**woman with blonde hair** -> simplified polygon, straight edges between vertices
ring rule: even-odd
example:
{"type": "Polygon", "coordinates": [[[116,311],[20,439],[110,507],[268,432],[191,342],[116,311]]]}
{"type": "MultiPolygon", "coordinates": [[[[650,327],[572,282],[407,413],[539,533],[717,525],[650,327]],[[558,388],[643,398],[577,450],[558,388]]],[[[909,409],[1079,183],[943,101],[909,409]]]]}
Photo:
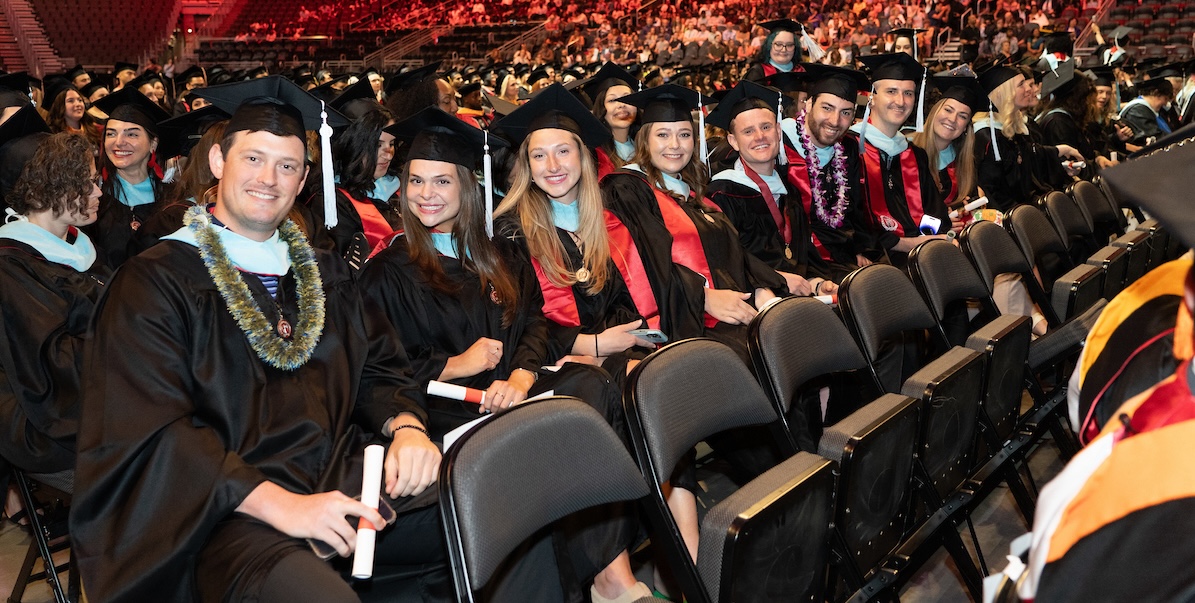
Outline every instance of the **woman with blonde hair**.
{"type": "Polygon", "coordinates": [[[929,82],[942,91],[941,99],[930,108],[925,120],[926,128],[912,137],[913,144],[925,150],[932,170],[931,175],[936,186],[939,198],[947,206],[956,209],[976,194],[976,174],[974,152],[974,131],[970,126],[972,116],[979,110],[987,107],[975,77],[963,77],[930,77],[929,82]]]}
{"type": "Polygon", "coordinates": [[[1006,213],[1018,204],[1031,203],[1035,197],[1052,189],[1048,184],[1063,169],[1063,160],[1083,161],[1083,157],[1074,148],[1067,145],[1045,146],[1033,142],[1029,134],[1026,111],[1037,104],[1033,80],[1025,77],[1019,69],[1006,66],[996,66],[982,73],[978,78],[979,84],[988,97],[988,111],[977,112],[973,117],[974,143],[973,147],[977,169],[977,185],[989,199],[989,207],[1006,213]]]}

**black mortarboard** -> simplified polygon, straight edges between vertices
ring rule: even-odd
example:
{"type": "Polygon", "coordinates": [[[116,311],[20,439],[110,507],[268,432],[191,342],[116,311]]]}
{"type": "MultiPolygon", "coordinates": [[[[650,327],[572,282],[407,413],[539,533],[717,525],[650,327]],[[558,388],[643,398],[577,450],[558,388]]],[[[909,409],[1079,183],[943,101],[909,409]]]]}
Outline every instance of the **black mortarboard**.
{"type": "Polygon", "coordinates": [[[327,105],[347,115],[352,112],[354,119],[367,111],[375,109],[380,106],[376,99],[376,94],[369,79],[367,74],[363,74],[356,82],[346,88],[332,100],[327,105]]]}
{"type": "Polygon", "coordinates": [[[1134,83],[1134,87],[1137,93],[1143,95],[1149,92],[1164,89],[1170,89],[1173,93],[1173,85],[1164,77],[1158,77],[1140,81],[1134,83]]]}
{"type": "Polygon", "coordinates": [[[307,77],[313,75],[312,69],[309,63],[294,67],[291,71],[291,75],[292,79],[298,79],[307,77]]]}
{"type": "Polygon", "coordinates": [[[544,129],[559,129],[566,130],[578,135],[587,147],[596,148],[605,143],[610,137],[610,131],[583,104],[559,84],[554,84],[541,92],[521,107],[494,123],[494,130],[500,130],[510,140],[513,146],[518,146],[534,131],[544,129]]]}
{"type": "Polygon", "coordinates": [[[1046,98],[1053,94],[1064,94],[1069,91],[1075,81],[1075,61],[1072,59],[1059,63],[1056,69],[1045,72],[1042,82],[1041,97],[1046,98]]]}
{"type": "MultiPolygon", "coordinates": [[[[257,79],[204,88],[197,91],[197,95],[232,115],[225,132],[272,130],[305,139],[304,130],[318,131],[321,125],[321,102],[283,76],[276,75],[257,79]]],[[[327,123],[333,127],[347,126],[350,121],[330,106],[327,111],[327,123]]]]}
{"type": "Polygon", "coordinates": [[[1150,69],[1146,73],[1151,79],[1172,77],[1179,78],[1183,77],[1183,63],[1171,63],[1150,69]]]}
{"type": "Polygon", "coordinates": [[[884,54],[862,56],[858,59],[867,66],[870,72],[872,82],[888,79],[920,82],[925,74],[925,68],[908,54],[904,53],[888,53],[884,54]]]}
{"type": "Polygon", "coordinates": [[[807,69],[804,71],[795,71],[788,72],[778,71],[772,75],[765,77],[762,81],[763,84],[787,93],[798,92],[802,92],[807,90],[807,83],[810,78],[807,69]]]}
{"type": "Polygon", "coordinates": [[[798,36],[802,31],[802,25],[793,20],[785,18],[759,23],[759,26],[770,31],[788,31],[798,36]]]}
{"type": "Polygon", "coordinates": [[[22,72],[8,73],[0,76],[0,88],[16,91],[21,93],[27,96],[30,91],[30,78],[27,72],[21,71],[22,72]]]}
{"type": "Polygon", "coordinates": [[[936,76],[928,78],[928,82],[941,91],[941,98],[947,98],[955,100],[969,107],[972,113],[988,110],[988,100],[975,77],[967,76],[936,76]]]}
{"type": "Polygon", "coordinates": [[[438,61],[406,72],[398,74],[387,79],[384,89],[387,95],[392,95],[402,90],[411,88],[429,79],[433,79],[441,63],[438,61]]]}
{"type": "Polygon", "coordinates": [[[475,81],[473,82],[465,83],[456,91],[462,98],[480,90],[483,84],[479,81],[475,81]]]}
{"type": "Polygon", "coordinates": [[[806,72],[806,90],[811,98],[823,93],[827,93],[851,102],[856,102],[859,92],[865,92],[870,89],[871,83],[867,75],[860,71],[815,63],[810,63],[802,65],[806,72]]]}
{"type": "Polygon", "coordinates": [[[89,74],[81,64],[77,64],[65,73],[66,77],[73,82],[73,80],[79,76],[89,74]]]}
{"type": "Polygon", "coordinates": [[[978,78],[979,83],[984,92],[989,95],[1006,82],[1023,73],[1019,69],[1003,65],[999,65],[988,69],[979,73],[978,78]]]}
{"type": "Polygon", "coordinates": [[[100,89],[108,89],[109,85],[97,80],[93,80],[92,82],[85,86],[80,91],[81,95],[86,99],[88,99],[100,89]]]}
{"type": "Polygon", "coordinates": [[[175,82],[177,82],[181,85],[185,85],[186,81],[192,77],[203,76],[206,81],[206,76],[202,68],[197,65],[193,65],[173,78],[175,82]]]}
{"type": "Polygon", "coordinates": [[[48,110],[58,96],[68,90],[76,89],[67,77],[63,75],[55,74],[46,77],[43,90],[44,91],[42,103],[43,107],[48,110]]]}
{"type": "Polygon", "coordinates": [[[1118,41],[1133,32],[1133,28],[1131,27],[1121,25],[1115,28],[1106,34],[1105,39],[1108,40],[1118,41]]]}
{"type": "Polygon", "coordinates": [[[1086,73],[1090,73],[1093,85],[1097,86],[1112,87],[1115,81],[1114,67],[1108,66],[1097,66],[1092,68],[1086,73]]]}
{"type": "Polygon", "coordinates": [[[589,98],[597,102],[597,99],[601,98],[608,89],[616,85],[627,85],[633,93],[642,87],[642,82],[636,79],[625,69],[611,62],[607,62],[590,78],[580,85],[589,98]]]}
{"type": "Polygon", "coordinates": [[[923,33],[928,30],[918,28],[903,27],[893,29],[888,32],[887,33],[897,37],[907,37],[915,41],[916,34],[923,33]]]}
{"type": "Polygon", "coordinates": [[[159,124],[160,134],[157,152],[159,159],[163,160],[179,156],[188,156],[193,148],[211,125],[229,118],[229,114],[223,110],[213,105],[209,105],[200,109],[188,112],[180,116],[169,119],[159,124]]]}
{"type": "Polygon", "coordinates": [[[540,67],[530,73],[530,74],[527,78],[526,83],[529,87],[538,81],[544,79],[548,76],[546,68],[540,67]]]}
{"type": "Polygon", "coordinates": [[[156,81],[161,82],[163,78],[155,72],[149,71],[128,82],[124,88],[130,88],[137,91],[142,85],[151,84],[156,81]]]}
{"type": "Polygon", "coordinates": [[[38,111],[30,103],[20,109],[0,126],[0,144],[40,132],[50,133],[50,129],[38,111]]]}
{"type": "Polygon", "coordinates": [[[95,107],[107,114],[109,119],[138,124],[144,128],[156,138],[159,132],[158,125],[171,117],[167,112],[135,88],[127,86],[119,91],[103,98],[94,103],[95,107]]]}
{"type": "Polygon", "coordinates": [[[32,104],[26,104],[0,126],[0,198],[6,197],[17,181],[24,167],[33,156],[40,143],[50,135],[50,130],[38,111],[32,104]]]}
{"type": "Polygon", "coordinates": [[[494,110],[497,115],[509,115],[518,109],[519,105],[515,103],[506,100],[497,95],[483,94],[484,99],[494,110]]]}
{"type": "Polygon", "coordinates": [[[124,71],[132,71],[136,72],[138,70],[138,66],[136,64],[124,62],[116,62],[113,69],[113,74],[114,76],[124,71]]]}
{"type": "Polygon", "coordinates": [[[269,75],[269,71],[267,67],[264,66],[260,66],[249,70],[246,74],[246,79],[259,79],[265,77],[269,75]]]}
{"type": "Polygon", "coordinates": [[[1195,247],[1195,212],[1191,212],[1190,197],[1190,167],[1195,161],[1195,126],[1187,126],[1168,137],[1166,149],[1160,149],[1136,159],[1132,159],[1102,171],[1102,177],[1112,189],[1117,198],[1134,205],[1138,205],[1159,221],[1168,232],[1179,238],[1186,247],[1195,247]]]}
{"type": "Polygon", "coordinates": [[[474,170],[482,157],[487,140],[491,149],[508,146],[505,140],[495,136],[487,136],[486,132],[468,124],[436,107],[427,107],[407,119],[387,127],[385,131],[408,143],[407,160],[418,159],[449,162],[474,170]]]}
{"type": "Polygon", "coordinates": [[[744,79],[726,94],[706,119],[707,122],[725,130],[729,131],[731,123],[736,116],[748,110],[760,108],[767,109],[780,116],[777,104],[788,99],[781,92],[744,79]]]}
{"type": "Polygon", "coordinates": [[[640,111],[640,118],[642,123],[690,121],[693,111],[699,109],[699,98],[702,105],[712,101],[707,97],[701,97],[698,92],[673,84],[667,84],[647,89],[622,97],[619,101],[637,107],[640,111]]]}

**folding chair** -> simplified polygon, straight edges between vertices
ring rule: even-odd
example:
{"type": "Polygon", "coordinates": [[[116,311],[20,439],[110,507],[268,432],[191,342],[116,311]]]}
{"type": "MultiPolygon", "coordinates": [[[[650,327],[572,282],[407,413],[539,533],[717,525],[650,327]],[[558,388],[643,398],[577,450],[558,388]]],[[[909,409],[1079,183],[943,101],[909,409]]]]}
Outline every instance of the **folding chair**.
{"type": "MultiPolygon", "coordinates": [[[[20,602],[28,583],[43,579],[47,581],[53,594],[55,603],[66,603],[76,597],[70,597],[58,574],[74,564],[72,551],[72,562],[58,566],[53,562],[53,554],[69,546],[69,542],[64,540],[56,544],[52,542],[67,535],[67,519],[64,506],[69,501],[73,490],[74,470],[51,474],[33,474],[12,466],[11,474],[20,494],[29,522],[30,531],[33,538],[10,595],[9,601],[20,602]],[[33,569],[38,559],[42,561],[43,571],[34,573],[33,569]],[[49,506],[44,505],[37,496],[39,492],[51,501],[49,506]],[[44,517],[36,511],[44,507],[50,510],[44,517]]],[[[78,572],[72,572],[69,591],[74,594],[78,589],[78,572]]]]}
{"type": "Polygon", "coordinates": [[[1111,300],[1124,289],[1129,267],[1130,253],[1124,248],[1111,245],[1108,245],[1098,250],[1087,259],[1084,263],[1100,268],[1103,273],[1104,286],[1103,299],[1111,300]]]}
{"type": "Polygon", "coordinates": [[[755,372],[776,409],[788,435],[797,449],[815,452],[825,424],[834,422],[860,407],[858,400],[870,400],[880,393],[872,387],[871,380],[857,378],[868,366],[846,327],[829,306],[808,297],[790,297],[771,305],[757,315],[749,326],[747,342],[755,372]],[[823,418],[819,391],[822,385],[830,385],[830,396],[823,418]],[[847,383],[863,386],[848,392],[847,383]],[[833,375],[836,379],[822,379],[833,375]]]}
{"type": "Polygon", "coordinates": [[[1093,226],[1071,197],[1061,191],[1053,191],[1044,196],[1041,202],[1041,206],[1063,242],[1068,251],[1071,262],[1076,265],[1084,263],[1089,256],[1099,248],[1093,226]]]}
{"type": "Polygon", "coordinates": [[[462,602],[475,600],[475,591],[485,586],[509,554],[539,529],[580,510],[609,503],[642,499],[649,493],[643,479],[624,444],[596,410],[573,397],[556,397],[524,404],[497,415],[460,438],[443,458],[439,481],[440,507],[457,597],[462,602]]]}
{"type": "Polygon", "coordinates": [[[984,460],[999,456],[1008,460],[1007,464],[984,465],[977,474],[981,481],[996,472],[1007,482],[1027,522],[1031,525],[1034,511],[1034,498],[1021,481],[1015,465],[1023,458],[1015,441],[1032,332],[1029,318],[1022,316],[1001,316],[983,282],[961,250],[946,241],[929,241],[916,247],[909,255],[910,277],[936,318],[939,336],[949,345],[963,345],[984,355],[986,368],[979,426],[981,436],[986,446],[984,460]],[[969,304],[979,306],[975,319],[969,319],[969,304]],[[954,326],[961,322],[965,328],[954,326]]]}
{"type": "Polygon", "coordinates": [[[800,451],[747,484],[709,510],[702,525],[696,565],[692,561],[660,486],[670,479],[679,461],[700,441],[723,430],[750,425],[770,424],[778,444],[786,448],[787,439],[779,431],[778,415],[744,363],[725,345],[706,339],[691,339],[670,344],[647,357],[630,373],[625,398],[628,426],[642,473],[652,494],[648,509],[653,528],[653,543],[663,547],[686,600],[691,602],[730,601],[823,601],[834,508],[834,479],[831,461],[800,451]]]}
{"type": "Polygon", "coordinates": [[[1149,270],[1149,266],[1152,259],[1151,238],[1150,231],[1132,230],[1117,238],[1112,242],[1112,246],[1124,249],[1128,256],[1126,273],[1124,286],[1127,287],[1135,282],[1149,270]]]}
{"type": "Polygon", "coordinates": [[[1152,269],[1167,261],[1169,245],[1169,235],[1157,220],[1150,219],[1138,224],[1136,230],[1147,232],[1151,235],[1150,242],[1150,255],[1148,265],[1148,269],[1152,269]]]}
{"type": "Polygon", "coordinates": [[[922,401],[922,427],[916,464],[921,478],[920,497],[930,515],[950,504],[956,506],[936,532],[954,559],[967,586],[975,597],[981,596],[981,575],[955,530],[955,521],[970,521],[967,505],[970,495],[962,491],[971,467],[984,373],[984,357],[977,352],[960,347],[952,347],[936,359],[928,354],[930,334],[936,327],[933,315],[904,273],[893,266],[874,264],[851,273],[840,286],[839,299],[845,321],[863,353],[873,378],[882,391],[906,395],[922,401]]]}
{"type": "Polygon", "coordinates": [[[1103,294],[1102,270],[1085,264],[1076,266],[1070,259],[1068,249],[1041,210],[1027,205],[1020,205],[1008,214],[1009,230],[1022,252],[1036,270],[1038,278],[1025,278],[1025,285],[1052,326],[1059,326],[1066,320],[1081,313],[1092,306],[1103,294]]]}
{"type": "Polygon", "coordinates": [[[1068,187],[1067,191],[1092,225],[1097,241],[1100,245],[1107,245],[1114,238],[1124,234],[1123,216],[1107,198],[1102,190],[1093,183],[1086,181],[1078,181],[1068,187]]]}

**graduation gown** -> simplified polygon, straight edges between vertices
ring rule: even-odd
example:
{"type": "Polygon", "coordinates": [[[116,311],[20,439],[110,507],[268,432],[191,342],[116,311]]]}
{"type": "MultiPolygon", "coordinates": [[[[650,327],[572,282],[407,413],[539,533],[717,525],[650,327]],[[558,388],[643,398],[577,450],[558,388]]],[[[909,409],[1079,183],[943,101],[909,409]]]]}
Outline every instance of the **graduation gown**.
{"type": "MultiPolygon", "coordinates": [[[[841,225],[833,226],[820,219],[813,205],[812,190],[806,159],[795,150],[799,141],[796,130],[788,124],[796,122],[786,119],[782,123],[787,164],[784,168],[787,176],[787,183],[798,196],[803,211],[809,223],[812,242],[822,260],[830,265],[836,281],[858,267],[856,256],[863,252],[870,242],[867,232],[866,208],[863,202],[861,164],[858,147],[858,139],[852,135],[844,135],[840,141],[846,164],[847,198],[849,202],[841,225]]],[[[833,181],[831,161],[821,171],[823,190],[832,197],[828,202],[831,208],[837,197],[838,187],[833,181]]]]}
{"type": "Polygon", "coordinates": [[[749,253],[775,270],[800,275],[807,278],[820,277],[837,281],[842,277],[832,278],[830,264],[822,258],[814,244],[808,218],[799,202],[801,198],[787,178],[781,177],[787,192],[775,201],[784,221],[784,226],[778,225],[765,197],[754,182],[742,171],[730,170],[735,173],[721,172],[715,175],[706,190],[706,197],[723,211],[738,232],[741,245],[749,253]],[[786,231],[790,242],[785,244],[786,231]]]}
{"type": "Polygon", "coordinates": [[[1081,176],[1089,180],[1095,173],[1095,159],[1100,153],[1087,134],[1074,117],[1064,110],[1054,109],[1042,115],[1038,121],[1042,134],[1042,142],[1047,145],[1065,144],[1073,147],[1090,163],[1082,171],[1081,176]]]}
{"type": "Polygon", "coordinates": [[[746,357],[745,327],[720,322],[704,313],[705,287],[725,289],[752,294],[758,288],[770,288],[778,295],[787,295],[786,282],[776,271],[744,250],[734,227],[726,215],[719,210],[700,207],[693,199],[683,204],[649,184],[644,173],[621,169],[602,180],[601,185],[606,206],[624,227],[639,252],[659,310],[661,328],[672,341],[707,335],[730,345],[746,357]]]}
{"type": "Polygon", "coordinates": [[[109,274],[98,261],[89,272],[80,272],[69,266],[46,260],[36,249],[25,243],[5,238],[0,240],[0,383],[0,464],[7,461],[24,470],[39,473],[52,473],[74,468],[76,443],[82,392],[81,380],[82,352],[89,320],[109,274]]]}
{"type": "MultiPolygon", "coordinates": [[[[96,601],[187,601],[196,598],[195,558],[225,555],[234,559],[237,551],[203,551],[209,536],[227,522],[236,521],[235,508],[265,479],[301,495],[338,489],[352,496],[360,492],[360,450],[389,418],[408,411],[426,422],[422,391],[409,376],[407,357],[385,325],[365,310],[357,286],[344,263],[330,252],[315,251],[325,295],[326,321],[318,344],[308,362],[294,371],[277,370],[261,361],[234,319],[194,247],[178,241],[165,241],[126,263],[97,305],[94,333],[84,355],[84,397],[71,531],[73,549],[89,598],[96,601]]],[[[293,326],[298,324],[294,269],[280,279],[279,306],[255,277],[246,278],[256,302],[272,322],[280,311],[293,326]]],[[[292,540],[275,531],[281,541],[292,540]]]]}
{"type": "Polygon", "coordinates": [[[344,188],[336,187],[337,226],[329,230],[324,227],[325,214],[322,199],[315,198],[310,205],[312,217],[319,225],[316,229],[324,231],[334,244],[337,252],[352,264],[356,258],[355,266],[359,267],[370,254],[374,248],[393,233],[401,229],[401,211],[389,204],[367,197],[355,200],[344,188]]]}
{"type": "MultiPolygon", "coordinates": [[[[519,263],[530,267],[540,290],[541,308],[547,322],[548,339],[547,358],[556,359],[571,354],[576,340],[583,335],[596,335],[611,327],[643,320],[613,258],[607,267],[608,279],[601,292],[593,293],[581,282],[567,287],[551,283],[538,261],[531,256],[526,239],[517,219],[504,217],[496,222],[495,231],[513,243],[519,253],[519,263]]],[[[556,227],[556,233],[564,249],[568,269],[574,271],[583,266],[583,253],[566,230],[556,227]]],[[[620,361],[604,363],[604,367],[614,376],[620,364],[624,370],[627,357],[642,358],[650,351],[632,348],[629,355],[622,353],[612,356],[621,356],[620,361]]],[[[611,250],[615,254],[625,253],[625,250],[611,250]]],[[[528,275],[528,270],[520,270],[521,274],[528,275]]]]}
{"type": "Polygon", "coordinates": [[[1033,168],[1035,164],[1051,164],[1061,167],[1061,160],[1056,148],[1035,144],[1025,135],[1017,135],[1011,141],[997,130],[996,143],[999,147],[1001,160],[997,161],[993,150],[990,129],[985,125],[977,126],[974,135],[974,150],[978,185],[989,201],[988,207],[1006,213],[1012,210],[1016,205],[1032,203],[1036,196],[1053,189],[1035,178],[1033,168]]]}
{"type": "Polygon", "coordinates": [[[96,222],[81,228],[92,240],[105,266],[113,271],[120,267],[127,259],[140,251],[140,247],[134,244],[137,231],[164,207],[164,202],[159,197],[155,202],[131,207],[124,204],[111,195],[104,193],[101,197],[96,222]]]}
{"type": "Polygon", "coordinates": [[[939,221],[934,234],[944,234],[952,228],[948,209],[939,197],[924,149],[910,144],[899,154],[891,157],[867,142],[865,146],[864,170],[864,188],[872,233],[877,250],[885,251],[894,264],[903,265],[906,255],[892,249],[902,238],[920,236],[923,217],[930,216],[939,221]]]}
{"type": "Polygon", "coordinates": [[[1157,138],[1169,133],[1162,128],[1160,120],[1164,121],[1146,102],[1139,97],[1123,106],[1120,115],[1120,119],[1123,124],[1129,126],[1133,131],[1133,137],[1129,142],[1138,145],[1145,145],[1147,139],[1152,137],[1157,138]]]}

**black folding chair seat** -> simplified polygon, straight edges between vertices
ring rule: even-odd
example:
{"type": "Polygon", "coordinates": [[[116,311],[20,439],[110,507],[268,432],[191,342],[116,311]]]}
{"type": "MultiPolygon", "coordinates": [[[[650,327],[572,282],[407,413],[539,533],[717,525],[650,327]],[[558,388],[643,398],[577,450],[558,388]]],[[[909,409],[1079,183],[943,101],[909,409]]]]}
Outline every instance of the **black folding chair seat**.
{"type": "Polygon", "coordinates": [[[1152,250],[1150,246],[1152,237],[1148,231],[1135,230],[1128,232],[1112,241],[1113,246],[1125,249],[1129,257],[1124,287],[1127,287],[1135,282],[1149,270],[1149,266],[1152,256],[1152,250]]]}
{"type": "Polygon", "coordinates": [[[653,525],[653,543],[662,546],[687,601],[746,600],[749,593],[768,593],[767,600],[822,600],[831,542],[829,523],[823,520],[833,515],[833,489],[828,485],[832,466],[801,452],[741,487],[741,494],[722,501],[711,510],[715,523],[703,525],[697,567],[692,560],[667,505],[661,485],[669,481],[679,461],[700,441],[727,429],[768,424],[778,446],[793,454],[773,406],[741,359],[728,346],[706,339],[690,339],[666,345],[641,362],[629,376],[624,397],[628,427],[642,474],[652,495],[647,511],[653,525]],[[768,550],[793,564],[781,570],[758,560],[768,550]]]}
{"type": "Polygon", "coordinates": [[[1096,251],[1086,260],[1087,264],[1100,268],[1104,275],[1104,298],[1110,300],[1120,293],[1125,286],[1125,282],[1129,267],[1129,253],[1125,248],[1108,245],[1096,251]]]}
{"type": "Polygon", "coordinates": [[[1087,181],[1078,181],[1068,187],[1067,191],[1092,225],[1097,242],[1101,245],[1107,245],[1114,238],[1124,234],[1123,216],[1097,185],[1087,181]]]}
{"type": "Polygon", "coordinates": [[[1062,239],[1050,224],[1045,214],[1034,206],[1021,205],[1008,214],[1011,234],[1024,255],[1037,271],[1037,279],[1026,278],[1025,284],[1034,300],[1052,326],[1056,326],[1090,306],[1092,293],[1097,297],[1103,292],[1102,272],[1097,268],[1083,264],[1077,266],[1071,261],[1069,250],[1062,239]]]}

